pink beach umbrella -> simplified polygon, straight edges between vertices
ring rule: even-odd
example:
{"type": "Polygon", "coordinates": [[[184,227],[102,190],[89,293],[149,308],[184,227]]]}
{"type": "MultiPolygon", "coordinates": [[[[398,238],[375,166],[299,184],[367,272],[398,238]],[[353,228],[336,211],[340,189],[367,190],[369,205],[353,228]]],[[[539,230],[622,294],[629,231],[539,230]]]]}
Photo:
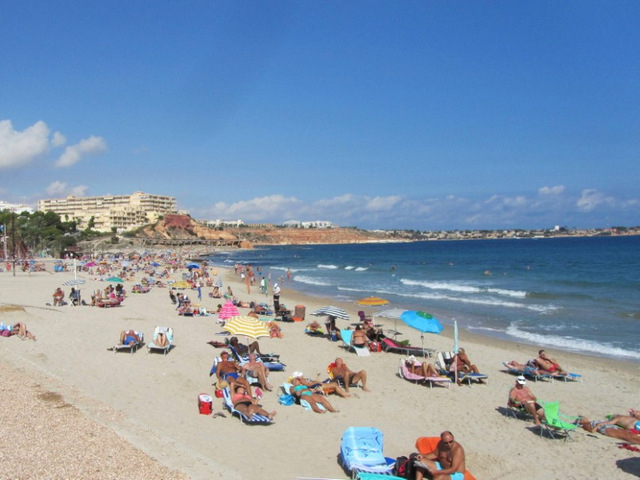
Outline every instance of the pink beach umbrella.
{"type": "Polygon", "coordinates": [[[234,304],[229,300],[222,306],[222,308],[218,315],[218,319],[225,320],[234,317],[236,317],[240,315],[238,310],[234,304]]]}

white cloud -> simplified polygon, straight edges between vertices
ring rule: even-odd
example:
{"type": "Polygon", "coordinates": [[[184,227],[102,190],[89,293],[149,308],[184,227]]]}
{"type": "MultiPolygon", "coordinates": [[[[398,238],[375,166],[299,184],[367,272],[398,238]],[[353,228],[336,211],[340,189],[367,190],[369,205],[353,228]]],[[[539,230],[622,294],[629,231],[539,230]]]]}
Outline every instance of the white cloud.
{"type": "Polygon", "coordinates": [[[387,197],[376,197],[368,199],[365,204],[365,209],[373,211],[389,211],[395,207],[401,202],[402,198],[401,196],[389,196],[387,197]]]}
{"type": "Polygon", "coordinates": [[[67,184],[63,182],[57,181],[53,181],[45,190],[46,194],[50,196],[61,196],[65,193],[67,188],[67,184]]]}
{"type": "Polygon", "coordinates": [[[300,208],[301,202],[294,197],[286,197],[282,195],[270,195],[272,196],[259,197],[248,200],[236,202],[229,204],[225,202],[218,202],[205,213],[213,219],[242,219],[247,221],[256,222],[262,221],[269,222],[274,218],[283,218],[300,208]]]}
{"type": "Polygon", "coordinates": [[[106,150],[107,146],[106,142],[102,137],[92,136],[87,139],[81,140],[78,144],[72,145],[67,147],[56,163],[56,167],[69,167],[74,165],[85,156],[99,154],[106,150]]]}
{"type": "Polygon", "coordinates": [[[581,196],[577,201],[576,204],[579,209],[583,212],[591,212],[595,209],[603,205],[612,206],[616,203],[612,197],[607,197],[605,194],[594,189],[584,189],[581,196]]]}
{"type": "Polygon", "coordinates": [[[65,136],[59,132],[55,131],[52,137],[51,144],[54,147],[59,147],[65,144],[67,140],[65,136]]]}
{"type": "Polygon", "coordinates": [[[80,196],[85,196],[88,190],[88,186],[80,185],[73,187],[69,187],[67,183],[59,181],[54,181],[45,189],[45,193],[50,197],[66,197],[67,195],[80,196]]]}
{"type": "Polygon", "coordinates": [[[541,195],[559,195],[563,193],[564,193],[565,187],[561,185],[557,185],[559,186],[549,187],[545,186],[540,188],[537,192],[541,195]]]}
{"type": "Polygon", "coordinates": [[[49,149],[49,128],[43,121],[39,121],[22,131],[18,131],[14,130],[11,120],[2,120],[0,123],[0,169],[6,168],[19,167],[29,164],[38,157],[47,153],[49,149]]]}

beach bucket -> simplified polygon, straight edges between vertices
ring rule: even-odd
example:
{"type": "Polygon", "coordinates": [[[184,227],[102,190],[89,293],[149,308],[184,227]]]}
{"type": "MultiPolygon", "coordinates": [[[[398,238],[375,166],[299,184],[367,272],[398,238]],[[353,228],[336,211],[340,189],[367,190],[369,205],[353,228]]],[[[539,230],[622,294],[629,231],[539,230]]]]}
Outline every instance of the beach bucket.
{"type": "Polygon", "coordinates": [[[207,394],[199,394],[198,399],[198,405],[200,414],[206,415],[210,415],[212,412],[212,397],[207,394]]]}

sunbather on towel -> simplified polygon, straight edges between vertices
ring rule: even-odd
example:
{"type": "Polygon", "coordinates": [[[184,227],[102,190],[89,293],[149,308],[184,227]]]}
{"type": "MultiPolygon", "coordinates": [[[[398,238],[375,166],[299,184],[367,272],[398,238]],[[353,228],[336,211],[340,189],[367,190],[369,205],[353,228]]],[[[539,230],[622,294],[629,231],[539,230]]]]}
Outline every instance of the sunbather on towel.
{"type": "Polygon", "coordinates": [[[633,432],[625,427],[621,426],[618,421],[624,425],[628,425],[633,421],[638,421],[633,416],[623,420],[615,420],[613,419],[609,420],[591,421],[584,416],[579,423],[583,428],[589,432],[597,432],[603,435],[622,440],[631,443],[640,444],[640,435],[633,432]],[[612,424],[612,421],[617,422],[612,424]]]}
{"type": "Polygon", "coordinates": [[[366,385],[367,379],[367,374],[365,370],[361,370],[357,372],[351,371],[341,358],[336,358],[334,366],[332,370],[335,379],[343,379],[344,383],[344,388],[346,392],[349,392],[350,383],[356,384],[361,381],[363,391],[368,392],[369,390],[366,385]]]}
{"type": "Polygon", "coordinates": [[[241,412],[251,420],[255,414],[259,414],[268,417],[271,421],[276,414],[276,411],[268,412],[262,408],[263,407],[254,400],[243,385],[237,384],[232,386],[234,393],[232,397],[232,403],[235,409],[241,412]]]}
{"type": "Polygon", "coordinates": [[[413,356],[405,360],[405,365],[410,372],[416,375],[424,377],[440,377],[434,366],[426,362],[419,363],[413,356]]]}
{"type": "Polygon", "coordinates": [[[306,400],[309,404],[314,412],[319,413],[326,413],[326,411],[334,413],[338,413],[338,412],[325,397],[317,393],[315,393],[308,387],[302,384],[300,377],[295,377],[292,381],[293,388],[291,393],[301,400],[306,400]],[[325,409],[319,408],[318,404],[324,405],[325,409]]]}
{"type": "Polygon", "coordinates": [[[132,330],[122,330],[120,336],[120,345],[127,345],[136,344],[140,342],[140,338],[136,332],[132,330]]]}
{"type": "Polygon", "coordinates": [[[242,366],[243,373],[246,371],[251,373],[253,377],[258,378],[259,383],[263,390],[271,391],[273,388],[271,384],[267,380],[269,373],[268,369],[263,362],[258,362],[257,357],[255,353],[249,353],[249,361],[242,366]]]}
{"type": "Polygon", "coordinates": [[[31,333],[27,328],[26,324],[21,322],[17,322],[17,323],[13,325],[12,335],[16,335],[23,340],[26,339],[36,340],[36,336],[31,333]]]}
{"type": "Polygon", "coordinates": [[[459,443],[455,441],[451,432],[447,431],[441,433],[440,440],[435,450],[432,453],[417,455],[417,461],[414,465],[415,475],[415,480],[422,480],[426,474],[435,480],[463,480],[466,468],[465,463],[465,453],[463,448],[459,443]]]}
{"type": "Polygon", "coordinates": [[[631,415],[627,415],[619,414],[611,415],[608,420],[599,421],[597,425],[614,425],[623,429],[630,430],[635,430],[631,433],[640,433],[640,412],[636,412],[635,410],[630,410],[631,415]]]}
{"type": "Polygon", "coordinates": [[[567,373],[555,360],[547,356],[544,350],[540,350],[538,356],[535,360],[536,366],[541,369],[552,374],[561,374],[566,375],[567,373]]]}
{"type": "Polygon", "coordinates": [[[526,380],[524,376],[518,376],[514,386],[509,393],[509,405],[511,406],[524,408],[533,417],[535,425],[539,425],[541,424],[540,420],[544,418],[544,409],[537,401],[536,397],[526,385],[526,380]]]}
{"type": "Polygon", "coordinates": [[[216,376],[219,382],[225,380],[230,383],[232,387],[236,384],[244,385],[247,391],[251,396],[251,388],[249,382],[244,378],[239,375],[242,371],[242,368],[234,362],[229,360],[229,352],[224,351],[220,354],[221,360],[216,367],[216,376]]]}

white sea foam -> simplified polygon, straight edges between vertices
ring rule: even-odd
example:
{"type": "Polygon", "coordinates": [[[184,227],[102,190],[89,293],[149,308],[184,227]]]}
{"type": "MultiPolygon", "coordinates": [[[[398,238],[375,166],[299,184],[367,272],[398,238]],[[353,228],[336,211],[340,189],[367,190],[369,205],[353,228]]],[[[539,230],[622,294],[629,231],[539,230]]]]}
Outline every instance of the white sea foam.
{"type": "Polygon", "coordinates": [[[364,271],[368,270],[368,267],[358,267],[354,270],[359,272],[361,271],[364,271]]]}
{"type": "Polygon", "coordinates": [[[352,270],[356,267],[352,266],[347,266],[346,265],[345,270],[352,270]]]}
{"type": "Polygon", "coordinates": [[[314,277],[302,275],[297,275],[293,277],[293,280],[297,282],[311,285],[322,286],[330,286],[333,284],[327,281],[320,280],[314,277]]]}
{"type": "Polygon", "coordinates": [[[332,264],[327,265],[323,264],[318,264],[317,267],[319,269],[335,269],[339,268],[335,265],[330,265],[332,264]]]}
{"type": "Polygon", "coordinates": [[[557,310],[559,307],[552,305],[527,304],[511,302],[492,297],[455,297],[440,293],[421,292],[412,294],[404,293],[398,295],[409,297],[433,300],[442,300],[460,303],[498,307],[510,308],[525,309],[541,313],[546,313],[557,310]]]}
{"type": "Polygon", "coordinates": [[[586,352],[590,354],[600,354],[612,357],[617,357],[633,359],[640,359],[640,352],[627,350],[615,346],[609,343],[604,343],[583,339],[579,339],[571,336],[551,335],[545,335],[537,333],[527,332],[520,329],[515,324],[511,324],[506,330],[506,334],[520,340],[524,340],[535,345],[542,345],[554,347],[561,349],[579,352],[586,352]]]}
{"type": "Polygon", "coordinates": [[[470,285],[462,283],[448,282],[420,281],[405,279],[401,279],[401,281],[404,285],[411,286],[420,286],[434,290],[444,290],[465,293],[488,293],[519,298],[525,298],[528,293],[522,291],[502,289],[488,287],[482,287],[470,285]]]}

